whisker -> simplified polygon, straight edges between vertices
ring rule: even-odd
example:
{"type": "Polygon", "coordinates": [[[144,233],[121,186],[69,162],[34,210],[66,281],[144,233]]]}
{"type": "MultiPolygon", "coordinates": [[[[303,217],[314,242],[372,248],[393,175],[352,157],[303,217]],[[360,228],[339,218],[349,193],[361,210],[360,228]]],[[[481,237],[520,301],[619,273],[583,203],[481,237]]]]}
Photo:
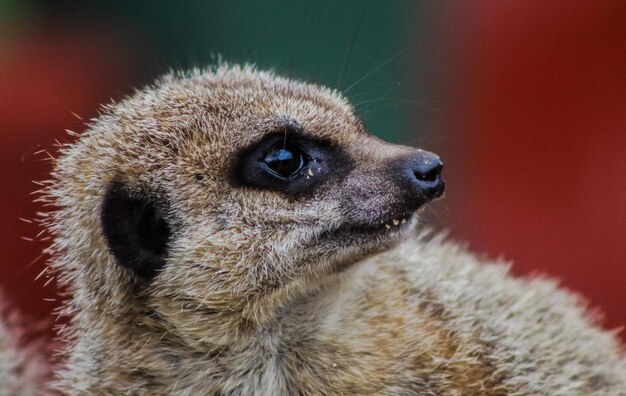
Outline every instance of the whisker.
{"type": "Polygon", "coordinates": [[[296,56],[302,42],[304,36],[308,30],[312,23],[313,17],[313,13],[310,13],[304,26],[304,27],[294,42],[292,46],[291,52],[292,54],[289,67],[288,74],[288,91],[287,104],[291,96],[291,84],[293,80],[293,72],[296,56]]]}
{"type": "Polygon", "coordinates": [[[364,80],[380,69],[393,61],[405,53],[411,48],[408,46],[396,53],[386,60],[375,67],[369,72],[364,75],[356,81],[349,86],[343,91],[344,95],[348,93],[352,89],[364,80]]]}
{"type": "Polygon", "coordinates": [[[366,110],[362,114],[366,114],[384,109],[403,105],[415,105],[434,112],[438,112],[442,110],[435,108],[423,104],[418,101],[403,101],[401,102],[397,102],[381,106],[366,110]]]}
{"type": "Polygon", "coordinates": [[[340,71],[338,80],[336,86],[340,91],[343,80],[346,76],[350,61],[353,51],[357,36],[361,28],[367,11],[371,4],[371,0],[363,9],[356,28],[352,36],[348,52],[340,71]]]}
{"type": "Polygon", "coordinates": [[[431,102],[440,102],[437,100],[426,100],[414,101],[402,98],[390,97],[379,97],[381,98],[376,98],[372,99],[364,100],[353,105],[356,107],[360,106],[364,104],[380,102],[387,101],[392,101],[399,102],[416,104],[417,105],[426,103],[431,102]]]}

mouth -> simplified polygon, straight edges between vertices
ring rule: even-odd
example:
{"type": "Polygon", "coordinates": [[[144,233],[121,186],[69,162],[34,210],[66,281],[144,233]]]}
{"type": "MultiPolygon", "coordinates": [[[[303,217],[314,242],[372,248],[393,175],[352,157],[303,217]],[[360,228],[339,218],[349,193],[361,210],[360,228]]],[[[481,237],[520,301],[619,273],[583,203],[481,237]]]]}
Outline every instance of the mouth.
{"type": "Polygon", "coordinates": [[[306,245],[322,255],[332,252],[332,263],[328,268],[328,273],[340,273],[349,268],[360,258],[392,247],[398,243],[416,227],[417,221],[416,212],[397,215],[387,215],[375,221],[364,223],[346,223],[334,228],[328,229],[315,233],[306,245]]]}
{"type": "Polygon", "coordinates": [[[414,227],[416,222],[415,212],[411,213],[405,213],[397,215],[387,215],[375,221],[366,223],[349,223],[343,224],[335,228],[322,231],[316,238],[316,243],[321,243],[327,241],[343,242],[353,245],[358,242],[362,243],[368,241],[373,241],[382,242],[395,239],[414,227]]]}
{"type": "Polygon", "coordinates": [[[343,223],[331,228],[313,230],[300,246],[307,254],[303,261],[317,262],[321,261],[327,264],[324,270],[314,265],[316,275],[323,273],[330,274],[341,273],[365,256],[379,252],[394,246],[411,233],[416,228],[418,211],[398,214],[392,212],[366,223],[343,223]]]}

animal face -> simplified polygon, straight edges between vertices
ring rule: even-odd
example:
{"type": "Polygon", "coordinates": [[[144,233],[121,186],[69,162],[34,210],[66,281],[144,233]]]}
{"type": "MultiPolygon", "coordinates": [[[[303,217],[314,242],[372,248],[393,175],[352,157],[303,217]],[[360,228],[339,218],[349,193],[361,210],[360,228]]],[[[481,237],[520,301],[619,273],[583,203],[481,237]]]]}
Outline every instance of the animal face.
{"type": "Polygon", "coordinates": [[[360,257],[391,246],[414,228],[417,208],[443,193],[442,165],[437,155],[407,147],[388,144],[368,134],[346,100],[328,89],[288,80],[250,69],[220,67],[216,71],[182,76],[171,76],[117,105],[110,106],[83,137],[60,158],[56,173],[58,197],[71,197],[66,201],[58,200],[61,240],[84,240],[84,245],[63,247],[93,263],[92,268],[74,267],[78,278],[100,277],[100,284],[116,287],[110,279],[128,279],[162,316],[181,315],[181,304],[214,315],[243,311],[260,299],[280,295],[319,282],[321,278],[340,272],[360,257]],[[98,251],[97,260],[85,257],[86,251],[98,251]]]}

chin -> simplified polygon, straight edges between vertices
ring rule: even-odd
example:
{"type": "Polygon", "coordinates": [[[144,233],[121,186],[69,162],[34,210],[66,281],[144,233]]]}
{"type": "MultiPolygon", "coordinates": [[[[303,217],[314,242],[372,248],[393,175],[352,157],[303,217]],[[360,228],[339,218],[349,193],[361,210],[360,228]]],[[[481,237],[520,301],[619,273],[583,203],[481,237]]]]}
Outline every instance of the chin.
{"type": "Polygon", "coordinates": [[[369,256],[392,248],[416,233],[418,218],[416,212],[406,216],[397,218],[389,218],[389,221],[376,221],[367,226],[346,224],[331,230],[322,231],[314,240],[315,250],[330,252],[330,272],[342,272],[369,256]]]}

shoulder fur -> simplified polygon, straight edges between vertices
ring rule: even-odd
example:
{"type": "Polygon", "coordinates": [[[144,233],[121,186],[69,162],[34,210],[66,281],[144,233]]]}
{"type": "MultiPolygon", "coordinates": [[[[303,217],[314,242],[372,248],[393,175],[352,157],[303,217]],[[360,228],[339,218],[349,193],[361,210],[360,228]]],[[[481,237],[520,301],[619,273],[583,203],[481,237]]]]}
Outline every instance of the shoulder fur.
{"type": "Polygon", "coordinates": [[[516,394],[531,395],[538,394],[561,395],[626,395],[626,361],[623,347],[614,333],[603,331],[597,326],[596,315],[580,296],[559,288],[555,281],[544,278],[516,279],[509,274],[509,265],[483,260],[469,253],[455,243],[445,242],[441,236],[423,243],[407,242],[395,249],[372,259],[369,265],[387,269],[396,274],[389,288],[397,288],[400,280],[410,286],[410,294],[420,302],[422,309],[432,312],[445,319],[445,328],[452,332],[479,339],[480,355],[492,362],[495,375],[516,394]]]}
{"type": "Polygon", "coordinates": [[[0,299],[0,395],[26,395],[45,394],[46,383],[50,378],[49,367],[45,360],[45,355],[41,349],[43,344],[35,340],[26,340],[22,338],[32,338],[34,334],[26,334],[25,329],[33,326],[22,319],[18,313],[10,310],[5,302],[0,299]]]}

